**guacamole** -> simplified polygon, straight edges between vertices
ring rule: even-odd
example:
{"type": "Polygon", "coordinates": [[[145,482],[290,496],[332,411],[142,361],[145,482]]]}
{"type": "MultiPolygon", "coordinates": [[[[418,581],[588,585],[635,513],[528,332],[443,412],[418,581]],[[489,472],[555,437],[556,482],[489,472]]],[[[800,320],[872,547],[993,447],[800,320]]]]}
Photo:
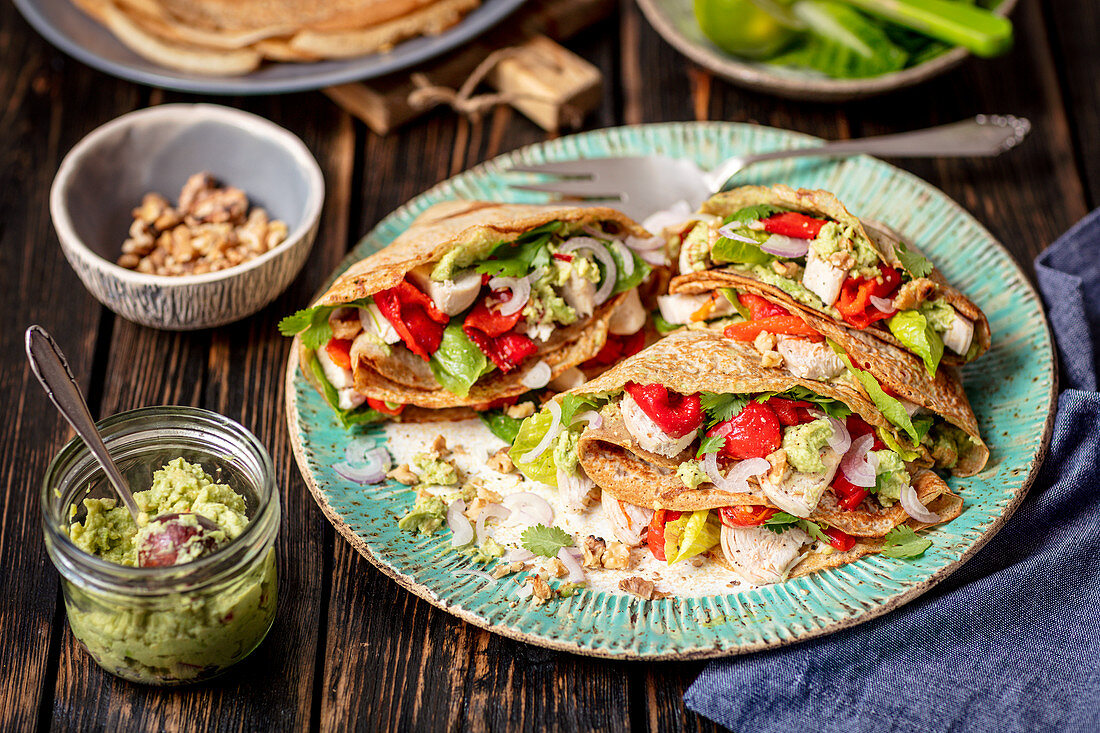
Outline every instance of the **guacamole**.
{"type": "MultiPolygon", "coordinates": [[[[102,667],[121,677],[142,683],[173,684],[211,677],[246,656],[261,642],[273,620],[276,601],[276,573],[273,549],[267,548],[245,565],[226,575],[174,576],[169,581],[150,580],[150,585],[162,582],[169,587],[163,592],[119,593],[65,583],[66,606],[72,631],[102,667]]],[[[178,457],[154,473],[152,487],[134,494],[144,522],[164,513],[198,513],[219,525],[217,541],[230,545],[249,525],[244,497],[225,484],[216,483],[201,467],[178,457]]],[[[138,544],[145,527],[138,528],[125,508],[112,499],[85,499],[86,518],[70,526],[69,535],[79,548],[116,565],[137,567],[138,544]]],[[[181,546],[176,566],[181,570],[200,553],[186,542],[181,546]]],[[[166,568],[146,568],[158,572],[166,568]]]]}
{"type": "Polygon", "coordinates": [[[821,473],[825,471],[825,466],[819,452],[833,435],[833,428],[827,419],[823,418],[811,422],[787,428],[782,440],[782,447],[787,453],[787,460],[796,470],[806,473],[821,473]]]}

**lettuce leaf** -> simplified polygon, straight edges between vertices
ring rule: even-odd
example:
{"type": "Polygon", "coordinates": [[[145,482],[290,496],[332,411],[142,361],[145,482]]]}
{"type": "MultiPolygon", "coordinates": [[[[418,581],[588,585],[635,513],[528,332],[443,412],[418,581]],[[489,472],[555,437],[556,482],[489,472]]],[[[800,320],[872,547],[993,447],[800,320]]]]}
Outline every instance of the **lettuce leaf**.
{"type": "Polygon", "coordinates": [[[333,410],[337,419],[345,430],[358,425],[373,423],[385,420],[387,416],[365,404],[352,410],[340,409],[337,389],[328,380],[316,356],[310,355],[308,367],[321,387],[325,400],[333,410]]]}
{"type": "MultiPolygon", "coordinates": [[[[831,348],[842,360],[850,371],[856,376],[873,403],[882,413],[887,420],[905,432],[915,445],[920,443],[920,437],[902,403],[884,392],[876,378],[868,372],[855,368],[848,356],[832,339],[825,339],[831,348]]],[[[896,445],[897,441],[887,441],[888,445],[892,442],[896,445]]]]}
{"type": "Polygon", "coordinates": [[[922,358],[929,376],[934,377],[944,350],[943,340],[933,328],[926,316],[917,310],[908,310],[897,313],[886,321],[892,334],[909,350],[922,358]]]}
{"type": "Polygon", "coordinates": [[[479,412],[479,417],[494,435],[510,445],[514,443],[520,429],[522,420],[508,416],[502,409],[485,412],[479,412]]]}
{"type": "Polygon", "coordinates": [[[630,249],[626,250],[633,259],[634,269],[631,275],[625,277],[624,260],[617,247],[609,247],[608,249],[616,263],[617,277],[616,285],[612,292],[613,295],[625,292],[638,286],[651,272],[652,268],[630,249]]]}
{"type": "Polygon", "coordinates": [[[472,385],[487,370],[489,363],[483,352],[467,337],[460,322],[452,321],[444,330],[440,345],[429,361],[429,367],[436,379],[447,391],[462,397],[467,396],[472,385]]]}
{"type": "Polygon", "coordinates": [[[791,50],[772,59],[770,63],[814,69],[834,78],[859,78],[877,76],[904,68],[909,60],[906,51],[893,43],[880,25],[852,8],[841,3],[828,0],[801,0],[792,7],[793,13],[806,23],[811,33],[804,41],[791,50]]]}
{"type": "MultiPolygon", "coordinates": [[[[733,263],[738,264],[763,264],[773,259],[773,255],[765,252],[758,246],[725,237],[719,237],[711,250],[710,256],[712,261],[717,264],[733,263]]],[[[757,230],[742,228],[737,233],[757,240],[766,239],[768,235],[762,238],[757,230]]]]}
{"type": "Polygon", "coordinates": [[[714,547],[720,542],[721,532],[721,523],[717,515],[708,510],[698,510],[667,523],[664,528],[665,546],[665,553],[668,565],[703,553],[714,547]]]}
{"type": "Polygon", "coordinates": [[[544,409],[525,419],[521,425],[508,455],[522,474],[533,480],[557,487],[556,467],[554,463],[552,450],[549,446],[534,461],[528,462],[521,461],[542,440],[551,424],[552,416],[548,410],[544,409]]]}

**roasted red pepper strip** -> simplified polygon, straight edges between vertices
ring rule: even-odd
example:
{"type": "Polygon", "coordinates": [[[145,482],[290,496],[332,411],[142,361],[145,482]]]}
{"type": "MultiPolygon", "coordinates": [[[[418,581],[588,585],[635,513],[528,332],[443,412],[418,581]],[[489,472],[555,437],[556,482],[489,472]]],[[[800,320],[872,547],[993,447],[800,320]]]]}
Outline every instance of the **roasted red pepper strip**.
{"type": "Polygon", "coordinates": [[[840,506],[847,511],[851,511],[857,507],[869,493],[866,488],[858,487],[852,484],[838,472],[835,477],[832,486],[834,492],[838,497],[840,506]]]}
{"type": "Polygon", "coordinates": [[[666,562],[664,529],[667,522],[680,518],[681,512],[659,509],[655,511],[647,530],[647,544],[656,559],[666,562]]]}
{"type": "Polygon", "coordinates": [[[471,328],[476,329],[490,337],[497,337],[513,329],[522,317],[522,309],[510,315],[502,315],[499,311],[500,307],[511,298],[511,293],[505,292],[500,294],[494,293],[480,300],[469,313],[464,320],[464,330],[471,328]]]}
{"type": "Polygon", "coordinates": [[[407,406],[403,404],[399,404],[396,408],[392,408],[387,405],[385,401],[367,397],[368,406],[377,411],[391,415],[400,415],[407,406]]]}
{"type": "Polygon", "coordinates": [[[799,316],[787,315],[785,316],[771,316],[755,320],[734,323],[726,327],[723,332],[725,337],[735,340],[753,342],[759,334],[764,331],[775,334],[806,337],[818,341],[823,340],[822,336],[811,328],[799,316]]]}
{"type": "Polygon", "coordinates": [[[764,230],[770,233],[801,239],[813,239],[817,237],[822,227],[828,222],[796,212],[783,212],[762,220],[764,230]]]}
{"type": "Polygon", "coordinates": [[[791,316],[790,312],[780,306],[775,304],[760,296],[749,293],[742,293],[737,296],[739,301],[749,312],[752,320],[756,320],[772,316],[791,316]]]}
{"type": "Polygon", "coordinates": [[[734,527],[759,526],[776,514],[779,510],[761,505],[737,505],[721,507],[719,511],[720,518],[723,524],[734,527]]]}
{"type": "Polygon", "coordinates": [[[736,416],[729,420],[718,423],[707,432],[708,437],[723,437],[725,441],[720,451],[721,455],[734,460],[740,460],[757,457],[763,458],[779,449],[782,441],[782,426],[775,412],[769,407],[751,400],[736,416]]]}
{"type": "Polygon", "coordinates": [[[840,551],[846,551],[852,548],[856,541],[855,537],[851,536],[836,528],[830,527],[822,530],[830,539],[829,544],[834,548],[840,551]]]}
{"type": "Polygon", "coordinates": [[[581,366],[595,368],[612,365],[625,358],[640,352],[645,345],[645,334],[643,328],[635,333],[628,335],[622,335],[608,334],[605,344],[597,354],[581,366]]]}
{"type": "Polygon", "coordinates": [[[344,369],[351,369],[350,349],[352,344],[352,340],[331,338],[325,348],[326,352],[334,364],[344,369]]]}
{"type": "Polygon", "coordinates": [[[631,382],[626,384],[624,388],[648,417],[663,431],[674,438],[680,438],[701,426],[703,421],[700,394],[684,395],[669,391],[664,385],[658,384],[639,385],[631,382]]]}
{"type": "Polygon", "coordinates": [[[880,264],[881,278],[869,279],[850,277],[843,283],[835,306],[847,323],[858,329],[865,329],[874,322],[888,318],[896,312],[885,313],[874,306],[869,299],[872,295],[883,298],[893,295],[901,283],[901,275],[896,269],[880,264]]]}
{"type": "Polygon", "coordinates": [[[463,330],[473,343],[504,373],[508,373],[515,369],[523,361],[537,352],[537,345],[529,338],[522,334],[511,332],[504,333],[494,338],[477,329],[464,325],[463,330]]]}
{"type": "Polygon", "coordinates": [[[874,441],[870,450],[881,450],[886,449],[886,445],[880,438],[876,430],[857,415],[853,414],[846,417],[846,427],[853,442],[858,438],[871,433],[874,437],[874,441]]]}
{"type": "Polygon", "coordinates": [[[773,410],[783,426],[794,426],[815,420],[807,410],[812,406],[809,402],[799,401],[778,397],[772,397],[763,403],[773,410]]]}
{"type": "Polygon", "coordinates": [[[430,298],[408,281],[403,281],[398,286],[375,294],[374,299],[380,310],[410,350],[425,361],[430,360],[431,355],[437,350],[442,339],[444,327],[449,322],[449,317],[438,310],[430,298]]]}

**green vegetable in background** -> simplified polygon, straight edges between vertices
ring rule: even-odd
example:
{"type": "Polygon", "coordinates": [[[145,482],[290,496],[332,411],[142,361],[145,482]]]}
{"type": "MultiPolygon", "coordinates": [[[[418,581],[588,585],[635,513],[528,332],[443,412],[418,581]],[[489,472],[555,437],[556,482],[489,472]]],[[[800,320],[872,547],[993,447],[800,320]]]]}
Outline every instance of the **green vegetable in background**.
{"type": "Polygon", "coordinates": [[[900,70],[906,66],[908,55],[891,41],[881,26],[845,4],[831,0],[799,0],[791,10],[810,27],[810,35],[797,47],[771,61],[776,64],[808,67],[835,78],[856,78],[876,76],[900,70]]]}
{"type": "Polygon", "coordinates": [[[798,20],[777,3],[770,0],[694,0],[695,15],[705,35],[723,50],[735,55],[753,59],[766,59],[776,54],[797,37],[798,20]]]}

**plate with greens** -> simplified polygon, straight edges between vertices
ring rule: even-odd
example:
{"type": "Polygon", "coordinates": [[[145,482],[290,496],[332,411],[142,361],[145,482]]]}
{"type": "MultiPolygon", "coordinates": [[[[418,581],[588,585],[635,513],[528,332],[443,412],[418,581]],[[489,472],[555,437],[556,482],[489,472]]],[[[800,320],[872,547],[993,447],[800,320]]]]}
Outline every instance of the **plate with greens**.
{"type": "MultiPolygon", "coordinates": [[[[977,476],[944,478],[965,504],[960,516],[925,533],[931,545],[913,557],[867,556],[852,563],[766,586],[739,584],[717,571],[685,588],[678,563],[662,565],[655,592],[628,581],[651,570],[653,559],[632,557],[624,569],[609,561],[611,513],[566,513],[561,492],[500,469],[505,439],[514,438],[515,420],[495,410],[482,413],[483,421],[371,424],[344,430],[326,400],[302,375],[294,349],[286,373],[287,419],[295,456],[307,485],[328,520],[357,551],[407,590],[460,619],[505,636],[549,648],[602,657],[646,659],[685,659],[732,655],[780,646],[851,627],[909,602],[951,574],[997,532],[1026,494],[1050,437],[1056,386],[1052,343],[1038,296],[1009,254],[972,216],[937,189],[903,171],[867,156],[838,161],[786,160],[757,166],[744,175],[744,184],[783,184],[834,191],[856,215],[890,225],[938,264],[945,277],[977,303],[990,319],[994,345],[975,366],[962,369],[963,383],[993,455],[977,476]],[[503,505],[523,520],[517,523],[501,516],[492,543],[462,543],[444,516],[460,497],[469,506],[503,505]],[[586,571],[586,585],[551,572],[576,543],[578,556],[589,534],[608,538],[600,572],[586,571]],[[408,471],[432,486],[409,485],[408,471]],[[380,471],[407,466],[381,481],[380,471]]],[[[541,195],[513,190],[504,171],[512,167],[581,158],[661,153],[692,158],[705,169],[734,154],[813,143],[810,137],[766,127],[728,123],[678,123],[607,129],[561,138],[511,152],[435,186],[385,218],[359,243],[338,271],[393,241],[423,210],[442,201],[461,198],[521,203],[542,203],[541,195]]],[[[561,409],[581,414],[585,407],[570,403],[561,409]]]]}
{"type": "Polygon", "coordinates": [[[1002,54],[1011,44],[1011,26],[1006,19],[1018,0],[769,0],[637,0],[645,17],[663,38],[694,62],[737,84],[788,98],[827,101],[840,101],[871,96],[920,83],[953,68],[971,53],[963,44],[986,56],[1002,54]],[[957,39],[953,43],[928,35],[957,39]],[[883,17],[883,10],[894,19],[883,17]]]}

